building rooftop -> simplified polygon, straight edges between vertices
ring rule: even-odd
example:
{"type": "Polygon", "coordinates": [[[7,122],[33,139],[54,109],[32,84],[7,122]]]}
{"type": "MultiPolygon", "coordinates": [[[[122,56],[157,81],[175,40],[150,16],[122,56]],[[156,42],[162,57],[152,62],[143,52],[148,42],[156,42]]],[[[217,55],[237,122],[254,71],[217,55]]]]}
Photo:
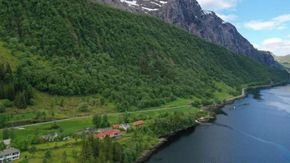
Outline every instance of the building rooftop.
{"type": "Polygon", "coordinates": [[[109,137],[118,135],[122,132],[120,130],[114,129],[110,129],[112,130],[107,130],[97,134],[96,135],[97,138],[103,138],[107,136],[109,136],[109,137]]]}
{"type": "Polygon", "coordinates": [[[9,148],[7,149],[6,149],[2,151],[0,151],[0,156],[5,156],[5,155],[17,152],[21,152],[17,149],[13,148],[9,148]]]}
{"type": "Polygon", "coordinates": [[[135,126],[139,126],[144,124],[145,122],[142,120],[137,121],[133,122],[134,127],[135,126]]]}
{"type": "Polygon", "coordinates": [[[3,142],[6,146],[11,144],[11,139],[7,139],[3,140],[3,142]]]}

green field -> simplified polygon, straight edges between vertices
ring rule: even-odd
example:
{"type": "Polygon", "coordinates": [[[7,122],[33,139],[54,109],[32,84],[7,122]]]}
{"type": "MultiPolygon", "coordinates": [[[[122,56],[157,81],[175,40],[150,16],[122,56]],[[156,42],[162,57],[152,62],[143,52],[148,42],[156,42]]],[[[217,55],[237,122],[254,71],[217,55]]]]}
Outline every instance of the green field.
{"type": "MultiPolygon", "coordinates": [[[[92,120],[92,116],[84,116],[86,117],[81,117],[69,120],[66,120],[58,122],[51,121],[51,122],[43,124],[37,124],[27,127],[22,127],[26,129],[15,129],[15,136],[14,141],[31,141],[33,137],[34,137],[36,133],[38,136],[43,135],[44,135],[55,132],[59,132],[59,130],[50,130],[48,129],[51,125],[55,123],[60,126],[63,130],[62,129],[62,134],[66,135],[70,135],[76,132],[89,127],[93,127],[92,120]]],[[[198,109],[188,106],[181,106],[183,107],[166,108],[162,108],[151,110],[147,110],[136,112],[131,112],[127,113],[131,118],[132,116],[132,121],[135,120],[142,119],[144,120],[149,119],[153,119],[159,115],[162,114],[169,112],[169,113],[174,112],[196,112],[198,109]]],[[[108,113],[109,120],[111,124],[118,123],[120,123],[121,119],[121,116],[125,114],[123,113],[110,113],[109,115],[108,113]]],[[[0,134],[0,139],[2,136],[2,134],[0,134]]]]}
{"type": "MultiPolygon", "coordinates": [[[[43,136],[52,133],[56,132],[68,136],[70,136],[89,127],[93,127],[92,119],[91,115],[87,117],[85,117],[57,122],[51,122],[44,124],[37,124],[30,126],[13,129],[14,135],[13,142],[16,144],[22,144],[26,142],[32,142],[33,138],[43,136]],[[61,128],[61,132],[59,129],[49,129],[55,123],[61,128]]],[[[28,151],[23,152],[21,159],[17,162],[20,162],[28,158],[30,162],[41,162],[45,152],[49,150],[52,151],[52,156],[58,156],[50,161],[61,162],[60,157],[63,152],[66,151],[68,156],[68,160],[73,160],[73,156],[72,152],[76,152],[80,148],[78,144],[80,140],[78,139],[76,140],[72,139],[67,141],[60,141],[31,145],[30,144],[28,148],[32,147],[38,149],[34,152],[28,151]]],[[[132,112],[128,113],[130,121],[133,121],[143,119],[146,123],[150,123],[151,120],[153,120],[162,114],[177,112],[191,113],[194,115],[204,115],[207,113],[200,110],[192,107],[188,106],[176,107],[172,107],[156,108],[153,110],[146,110],[138,112],[132,112]]],[[[122,120],[124,113],[112,113],[108,114],[109,120],[111,124],[118,123],[122,120]]],[[[122,136],[122,137],[119,141],[125,144],[129,143],[133,136],[129,133],[122,136]]],[[[152,146],[158,142],[158,138],[151,139],[152,146]]],[[[176,102],[179,103],[184,100],[181,100],[176,102]]],[[[3,137],[1,132],[0,137],[3,137]]]]}

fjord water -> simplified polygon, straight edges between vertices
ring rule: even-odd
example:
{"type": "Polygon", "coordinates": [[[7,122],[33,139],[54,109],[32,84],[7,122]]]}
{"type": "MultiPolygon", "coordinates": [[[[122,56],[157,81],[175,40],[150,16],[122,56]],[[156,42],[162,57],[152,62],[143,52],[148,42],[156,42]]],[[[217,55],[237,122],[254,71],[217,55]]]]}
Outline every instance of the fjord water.
{"type": "Polygon", "coordinates": [[[171,143],[166,146],[150,158],[149,163],[235,163],[290,163],[290,87],[289,85],[252,92],[245,98],[223,108],[224,114],[217,115],[217,120],[210,124],[204,124],[195,128],[195,130],[188,133],[184,133],[171,143]]]}

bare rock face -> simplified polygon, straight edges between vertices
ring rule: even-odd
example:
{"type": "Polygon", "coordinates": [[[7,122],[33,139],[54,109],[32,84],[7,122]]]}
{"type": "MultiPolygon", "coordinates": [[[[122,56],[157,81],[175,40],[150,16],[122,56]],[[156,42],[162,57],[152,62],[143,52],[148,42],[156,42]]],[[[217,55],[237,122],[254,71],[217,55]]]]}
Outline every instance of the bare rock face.
{"type": "Polygon", "coordinates": [[[213,43],[224,47],[236,53],[248,56],[260,62],[268,65],[274,67],[279,67],[279,65],[274,59],[270,52],[266,52],[255,49],[251,43],[241,35],[233,25],[229,23],[225,22],[220,18],[213,12],[209,11],[204,11],[197,2],[196,0],[169,0],[167,5],[166,5],[156,12],[151,12],[151,14],[156,16],[168,23],[177,25],[177,26],[181,27],[189,32],[197,35],[213,43]]]}
{"type": "Polygon", "coordinates": [[[157,17],[166,22],[177,26],[206,40],[210,42],[224,47],[236,53],[241,55],[245,55],[271,67],[279,68],[281,66],[274,59],[270,52],[260,51],[254,48],[252,44],[239,33],[236,28],[232,24],[225,22],[220,18],[213,12],[209,11],[204,11],[200,6],[196,0],[98,0],[104,3],[109,4],[122,9],[133,12],[138,12],[148,14],[157,17]]]}

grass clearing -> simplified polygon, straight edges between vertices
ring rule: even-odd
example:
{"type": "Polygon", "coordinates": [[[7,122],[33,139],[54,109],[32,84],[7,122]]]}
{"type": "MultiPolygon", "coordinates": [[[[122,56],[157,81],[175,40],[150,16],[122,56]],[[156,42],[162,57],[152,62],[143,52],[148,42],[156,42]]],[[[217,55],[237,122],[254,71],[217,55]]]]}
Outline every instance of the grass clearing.
{"type": "Polygon", "coordinates": [[[7,117],[9,123],[10,122],[27,121],[32,120],[61,119],[75,117],[84,116],[93,114],[98,113],[109,113],[116,112],[115,106],[111,103],[106,102],[105,104],[101,104],[101,97],[97,95],[83,96],[62,96],[50,95],[33,89],[34,98],[33,99],[33,105],[29,106],[25,109],[18,109],[14,106],[7,108],[5,113],[0,113],[0,117],[7,117]],[[80,110],[80,108],[83,104],[88,109],[84,111],[80,110]]]}
{"type": "Polygon", "coordinates": [[[236,90],[231,87],[223,83],[217,82],[216,81],[215,85],[217,89],[216,90],[213,95],[214,95],[214,98],[219,101],[222,101],[226,99],[232,98],[235,91],[236,90]]]}
{"type": "MultiPolygon", "coordinates": [[[[50,151],[52,158],[51,156],[50,162],[59,163],[63,162],[65,157],[64,155],[66,154],[66,161],[71,163],[75,162],[75,160],[77,156],[76,154],[80,152],[80,147],[78,144],[72,143],[68,143],[62,146],[56,143],[55,143],[49,148],[48,148],[41,150],[37,150],[37,151],[33,153],[27,152],[23,152],[22,155],[21,159],[15,161],[15,163],[22,163],[26,161],[30,163],[38,163],[43,161],[44,156],[47,151],[50,151]]],[[[39,146],[36,146],[36,149],[39,149],[39,146]]]]}
{"type": "Polygon", "coordinates": [[[12,55],[10,50],[9,50],[5,47],[3,42],[0,41],[0,61],[4,61],[9,62],[13,71],[15,71],[18,64],[19,64],[19,60],[14,56],[12,55]]]}

